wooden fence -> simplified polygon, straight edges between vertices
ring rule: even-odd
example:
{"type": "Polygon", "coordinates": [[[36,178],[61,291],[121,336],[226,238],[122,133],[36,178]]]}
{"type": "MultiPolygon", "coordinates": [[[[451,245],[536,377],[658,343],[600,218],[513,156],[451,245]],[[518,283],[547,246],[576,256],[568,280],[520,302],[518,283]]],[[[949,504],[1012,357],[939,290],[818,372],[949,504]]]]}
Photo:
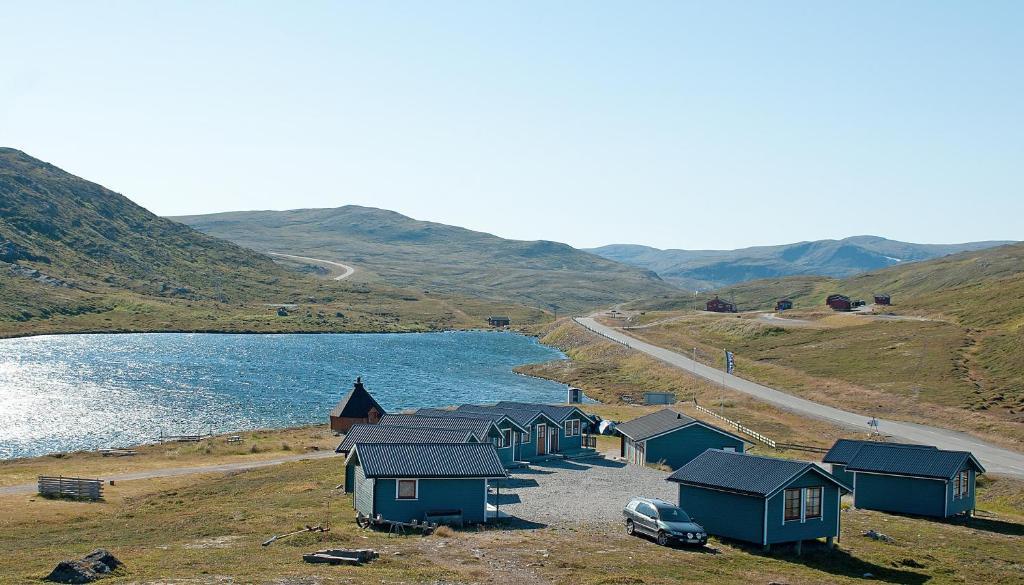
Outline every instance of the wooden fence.
{"type": "Polygon", "coordinates": [[[694,400],[694,407],[699,411],[710,415],[726,423],[737,431],[747,435],[759,441],[764,444],[773,448],[777,448],[777,443],[773,440],[749,428],[744,426],[737,422],[724,417],[713,411],[698,404],[694,400]]]}
{"type": "Polygon", "coordinates": [[[59,497],[67,497],[81,499],[98,500],[102,498],[102,480],[57,476],[38,476],[38,493],[44,496],[59,497]]]}

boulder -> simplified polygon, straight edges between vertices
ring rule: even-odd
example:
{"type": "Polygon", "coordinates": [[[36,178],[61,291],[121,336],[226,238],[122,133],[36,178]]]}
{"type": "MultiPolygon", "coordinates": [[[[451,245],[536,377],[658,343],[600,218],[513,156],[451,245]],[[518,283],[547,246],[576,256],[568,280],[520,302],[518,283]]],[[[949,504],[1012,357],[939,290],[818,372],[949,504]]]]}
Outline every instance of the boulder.
{"type": "Polygon", "coordinates": [[[60,583],[75,584],[89,583],[108,575],[122,564],[115,556],[105,549],[96,549],[78,560],[62,560],[44,580],[60,583]]]}

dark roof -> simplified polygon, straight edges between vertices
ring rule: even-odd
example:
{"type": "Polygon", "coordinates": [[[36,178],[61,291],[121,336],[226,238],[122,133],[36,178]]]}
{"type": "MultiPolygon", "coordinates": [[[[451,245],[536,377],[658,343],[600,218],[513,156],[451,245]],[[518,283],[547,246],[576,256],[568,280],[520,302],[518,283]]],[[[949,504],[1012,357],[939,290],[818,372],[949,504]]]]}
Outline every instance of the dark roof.
{"type": "Polygon", "coordinates": [[[472,432],[477,439],[482,441],[487,440],[492,423],[489,419],[468,417],[411,415],[393,414],[387,414],[382,417],[377,425],[392,425],[410,427],[420,427],[440,429],[464,429],[472,432]]]}
{"type": "Polygon", "coordinates": [[[380,405],[369,393],[361,382],[361,378],[357,378],[352,389],[331,411],[330,416],[337,417],[366,418],[371,408],[376,408],[382,415],[386,412],[380,405]]]}
{"type": "Polygon", "coordinates": [[[337,448],[336,452],[347,453],[358,443],[458,443],[467,442],[471,435],[476,435],[467,429],[442,429],[422,426],[416,427],[392,425],[368,424],[358,424],[352,426],[342,442],[337,448]]]}
{"type": "Polygon", "coordinates": [[[457,407],[454,412],[457,414],[468,414],[485,415],[490,417],[496,421],[506,417],[522,428],[531,424],[538,415],[543,415],[555,423],[561,422],[537,409],[528,409],[506,408],[495,406],[489,406],[469,404],[465,404],[457,407]]]}
{"type": "Polygon", "coordinates": [[[838,481],[830,474],[813,463],[774,458],[709,449],[686,464],[669,476],[668,480],[699,487],[705,487],[763,497],[770,496],[782,489],[795,478],[802,475],[809,470],[817,473],[839,486],[842,491],[851,492],[850,488],[838,481]]]}
{"type": "Polygon", "coordinates": [[[696,419],[670,409],[664,409],[621,423],[615,427],[619,432],[636,441],[641,441],[656,435],[687,426],[694,423],[696,419]]]}
{"type": "Polygon", "coordinates": [[[876,441],[872,441],[849,439],[838,439],[825,455],[823,459],[823,463],[838,464],[846,465],[863,445],[883,444],[893,446],[909,448],[934,449],[937,447],[932,446],[903,443],[883,443],[876,441]]]}
{"type": "Polygon", "coordinates": [[[941,479],[952,478],[970,462],[976,467],[979,472],[984,472],[984,468],[970,452],[899,447],[885,444],[868,444],[861,447],[847,465],[847,471],[890,474],[941,479]]]}
{"type": "Polygon", "coordinates": [[[502,401],[495,404],[495,407],[505,409],[536,411],[541,412],[558,422],[562,422],[575,412],[579,413],[589,421],[594,422],[594,418],[577,407],[569,405],[558,405],[538,403],[533,403],[509,401],[502,401]]]}
{"type": "Polygon", "coordinates": [[[371,478],[390,477],[425,478],[480,478],[507,477],[492,443],[402,444],[358,443],[353,451],[366,476],[371,478]]]}

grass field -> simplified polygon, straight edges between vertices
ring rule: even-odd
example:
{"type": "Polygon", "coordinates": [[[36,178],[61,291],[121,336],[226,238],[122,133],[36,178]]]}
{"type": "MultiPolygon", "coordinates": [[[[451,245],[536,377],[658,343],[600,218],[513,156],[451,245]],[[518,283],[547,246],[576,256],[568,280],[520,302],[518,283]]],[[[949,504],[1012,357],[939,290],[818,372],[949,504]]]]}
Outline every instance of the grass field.
{"type": "Polygon", "coordinates": [[[736,353],[738,375],[827,404],[872,415],[933,424],[967,431],[994,442],[1019,449],[1024,442],[1024,395],[989,383],[977,359],[992,359],[992,367],[1020,368],[1011,355],[1020,341],[1006,338],[1003,355],[981,354],[970,331],[957,324],[945,321],[879,320],[868,317],[817,311],[792,311],[785,316],[812,321],[810,326],[786,327],[757,320],[757,315],[720,315],[701,312],[647,313],[641,317],[653,325],[630,330],[631,334],[657,345],[689,353],[697,346],[699,359],[720,368],[724,348],[736,353]]]}
{"type": "Polygon", "coordinates": [[[756,547],[712,538],[706,551],[661,548],[648,540],[626,536],[617,524],[584,529],[547,527],[467,529],[448,537],[397,537],[356,528],[350,498],[335,487],[342,481],[341,460],[331,459],[287,464],[244,472],[125,482],[107,488],[105,502],[88,503],[19,496],[0,496],[0,571],[5,583],[37,583],[62,558],[78,556],[96,547],[107,547],[127,565],[105,583],[116,585],[263,583],[271,584],[388,583],[560,583],[568,581],[587,584],[709,582],[729,584],[778,582],[790,584],[863,583],[866,572],[884,583],[1014,583],[1024,578],[1019,546],[1024,532],[1024,484],[1003,479],[985,481],[977,493],[983,516],[968,523],[932,521],[858,510],[843,512],[843,533],[837,551],[808,547],[800,558],[785,546],[764,554],[756,547]],[[300,554],[324,547],[374,548],[382,555],[378,561],[356,568],[304,564],[300,554]],[[304,534],[261,548],[260,543],[273,535],[329,521],[330,533],[304,534]],[[894,543],[883,543],[860,536],[870,528],[892,536],[894,543]]]}

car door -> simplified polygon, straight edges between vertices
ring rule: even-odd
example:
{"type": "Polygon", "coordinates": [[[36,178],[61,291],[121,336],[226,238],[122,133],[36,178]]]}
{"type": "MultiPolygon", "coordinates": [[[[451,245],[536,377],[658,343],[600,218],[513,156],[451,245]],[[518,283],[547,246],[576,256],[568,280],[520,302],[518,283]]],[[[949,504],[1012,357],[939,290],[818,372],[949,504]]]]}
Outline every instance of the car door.
{"type": "Polygon", "coordinates": [[[637,505],[638,518],[637,525],[640,527],[641,531],[651,535],[657,534],[657,513],[653,505],[643,502],[637,505]]]}

